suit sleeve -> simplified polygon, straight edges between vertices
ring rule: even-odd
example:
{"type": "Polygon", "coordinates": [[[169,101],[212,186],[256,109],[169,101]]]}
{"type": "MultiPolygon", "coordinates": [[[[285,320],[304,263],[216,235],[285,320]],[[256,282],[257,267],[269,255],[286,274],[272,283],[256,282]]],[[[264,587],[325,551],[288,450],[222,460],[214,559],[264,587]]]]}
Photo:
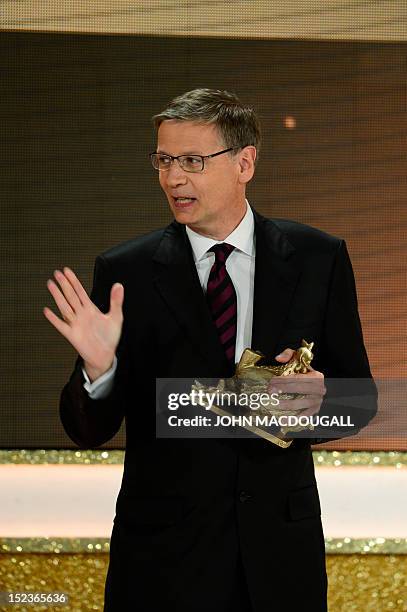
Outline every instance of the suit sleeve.
{"type": "Polygon", "coordinates": [[[354,426],[350,429],[340,428],[329,438],[316,438],[311,440],[312,445],[355,434],[368,424],[377,412],[377,389],[372,377],[365,347],[359,314],[354,274],[345,242],[340,240],[334,262],[331,277],[325,314],[321,349],[314,367],[324,373],[326,380],[327,394],[320,411],[321,415],[350,416],[354,426]],[[349,396],[352,399],[349,406],[349,396]]]}
{"type": "Polygon", "coordinates": [[[322,349],[325,366],[324,373],[327,378],[371,378],[370,368],[364,343],[361,324],[358,309],[357,295],[353,270],[345,242],[341,241],[337,250],[332,273],[324,323],[323,344],[322,349]]]}
{"type": "MultiPolygon", "coordinates": [[[[83,363],[82,357],[78,357],[72,374],[68,382],[62,391],[60,399],[60,417],[64,428],[69,437],[81,448],[92,448],[97,447],[111,439],[120,428],[125,412],[125,404],[128,376],[128,356],[126,346],[126,336],[125,325],[123,325],[122,335],[116,352],[117,360],[117,368],[112,389],[107,396],[102,399],[91,399],[83,386],[85,381],[82,371],[83,363]]],[[[110,291],[113,284],[112,274],[108,262],[100,255],[95,261],[93,287],[90,298],[103,313],[108,312],[110,304],[110,291]]]]}

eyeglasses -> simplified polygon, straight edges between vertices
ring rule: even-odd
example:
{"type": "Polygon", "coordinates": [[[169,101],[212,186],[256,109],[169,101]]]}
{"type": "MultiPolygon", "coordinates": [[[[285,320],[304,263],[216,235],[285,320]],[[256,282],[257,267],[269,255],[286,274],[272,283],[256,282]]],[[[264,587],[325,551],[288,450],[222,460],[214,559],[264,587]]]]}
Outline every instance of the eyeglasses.
{"type": "Polygon", "coordinates": [[[167,154],[154,152],[150,154],[151,163],[156,170],[161,171],[168,171],[175,159],[177,160],[181,168],[187,172],[200,172],[204,170],[205,165],[204,160],[210,158],[232,151],[232,150],[244,148],[240,146],[231,147],[216,153],[204,156],[198,155],[188,155],[172,156],[167,154]]]}

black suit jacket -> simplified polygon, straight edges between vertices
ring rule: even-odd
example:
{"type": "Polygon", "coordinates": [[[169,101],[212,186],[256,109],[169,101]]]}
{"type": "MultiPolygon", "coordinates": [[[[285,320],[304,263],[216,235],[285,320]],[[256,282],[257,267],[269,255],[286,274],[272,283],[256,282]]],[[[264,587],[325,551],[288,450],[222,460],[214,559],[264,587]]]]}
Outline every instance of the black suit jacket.
{"type": "MultiPolygon", "coordinates": [[[[119,245],[96,259],[92,300],[104,311],[108,311],[110,288],[115,281],[123,283],[125,291],[123,332],[118,349],[118,367],[112,392],[106,399],[91,400],[84,389],[80,358],[61,396],[61,419],[70,438],[82,448],[96,447],[110,439],[118,430],[125,417],[127,438],[123,481],[117,502],[106,590],[106,610],[127,610],[181,612],[226,612],[231,607],[238,584],[237,563],[241,559],[254,612],[302,609],[304,604],[315,612],[326,610],[326,583],[324,543],[310,440],[295,440],[288,449],[281,449],[262,439],[155,439],[155,377],[191,378],[228,376],[228,366],[201,289],[185,227],[174,221],[169,227],[119,245]]],[[[256,256],[252,347],[263,352],[270,361],[285,347],[299,347],[302,338],[315,340],[314,368],[332,377],[371,377],[361,331],[353,274],[344,242],[311,227],[284,220],[268,220],[255,213],[256,256]]]]}

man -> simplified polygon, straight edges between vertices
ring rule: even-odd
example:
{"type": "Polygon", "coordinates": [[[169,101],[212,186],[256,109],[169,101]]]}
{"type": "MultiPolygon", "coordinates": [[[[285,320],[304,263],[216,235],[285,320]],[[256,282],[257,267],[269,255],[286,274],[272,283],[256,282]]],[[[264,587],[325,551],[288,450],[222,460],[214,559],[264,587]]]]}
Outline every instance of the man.
{"type": "MultiPolygon", "coordinates": [[[[248,206],[245,196],[246,185],[253,177],[261,134],[255,112],[229,93],[199,88],[178,97],[154,119],[158,138],[156,152],[150,157],[176,220],[166,228],[120,245],[97,257],[91,299],[71,270],[57,271],[48,286],[64,320],[45,308],[44,315],[79,352],[76,367],[61,396],[61,419],[70,438],[83,448],[95,447],[111,439],[125,418],[127,439],[123,481],[117,502],[105,596],[105,611],[134,610],[145,612],[229,612],[265,612],[308,608],[316,612],[326,610],[326,581],[324,543],[310,441],[296,438],[288,448],[281,448],[262,439],[160,439],[155,437],[155,378],[229,377],[245,346],[260,350],[268,360],[286,363],[304,338],[315,342],[314,370],[308,375],[321,404],[323,377],[371,377],[361,331],[352,270],[344,242],[312,228],[289,221],[265,219],[248,206]]],[[[296,391],[302,392],[303,377],[297,374],[296,391]]]]}

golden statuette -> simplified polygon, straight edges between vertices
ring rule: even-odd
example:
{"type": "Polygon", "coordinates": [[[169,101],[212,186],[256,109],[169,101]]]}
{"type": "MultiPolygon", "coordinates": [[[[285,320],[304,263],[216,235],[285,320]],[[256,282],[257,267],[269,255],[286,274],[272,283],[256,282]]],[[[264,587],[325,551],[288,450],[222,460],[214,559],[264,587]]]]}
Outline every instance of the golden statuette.
{"type": "Polygon", "coordinates": [[[287,376],[293,374],[306,373],[311,370],[310,366],[313,356],[312,350],[314,342],[307,343],[303,338],[301,347],[295,351],[292,357],[287,363],[276,366],[260,365],[255,365],[265,356],[258,352],[254,351],[250,348],[245,349],[239,362],[236,367],[236,375],[240,377],[264,381],[276,376],[287,376]]]}
{"type": "MultiPolygon", "coordinates": [[[[247,347],[243,352],[240,360],[236,367],[234,376],[228,379],[219,379],[217,386],[207,387],[198,381],[191,387],[194,391],[212,394],[217,393],[224,398],[233,397],[238,398],[239,411],[245,415],[253,414],[249,407],[239,401],[243,396],[248,397],[261,394],[266,398],[269,393],[269,388],[274,378],[296,374],[305,374],[311,370],[313,342],[308,343],[303,338],[301,347],[296,350],[291,358],[287,363],[278,365],[257,365],[265,356],[247,347]]],[[[302,409],[281,408],[278,403],[282,400],[304,399],[307,395],[296,393],[277,393],[269,396],[270,400],[263,401],[261,405],[256,407],[256,415],[268,417],[277,417],[281,415],[299,415],[302,409]],[[279,400],[276,405],[276,396],[279,400]]],[[[242,427],[286,449],[292,442],[284,440],[284,436],[290,431],[299,431],[303,429],[313,429],[312,425],[306,426],[281,427],[279,435],[274,435],[258,426],[245,423],[242,427]]],[[[231,411],[224,408],[224,402],[221,406],[212,404],[209,409],[221,416],[232,415],[231,411]]],[[[200,404],[207,408],[207,404],[204,399],[200,404]]]]}
{"type": "MultiPolygon", "coordinates": [[[[241,392],[248,392],[249,388],[253,392],[265,392],[272,378],[282,376],[288,376],[294,374],[305,374],[311,370],[310,365],[313,358],[312,350],[314,342],[307,343],[303,338],[300,348],[295,351],[292,357],[287,363],[275,366],[265,365],[256,365],[259,361],[263,359],[264,355],[249,348],[245,349],[236,368],[235,376],[231,379],[233,381],[236,377],[241,392]]],[[[305,397],[303,394],[286,393],[279,396],[280,399],[299,399],[305,397]]]]}

